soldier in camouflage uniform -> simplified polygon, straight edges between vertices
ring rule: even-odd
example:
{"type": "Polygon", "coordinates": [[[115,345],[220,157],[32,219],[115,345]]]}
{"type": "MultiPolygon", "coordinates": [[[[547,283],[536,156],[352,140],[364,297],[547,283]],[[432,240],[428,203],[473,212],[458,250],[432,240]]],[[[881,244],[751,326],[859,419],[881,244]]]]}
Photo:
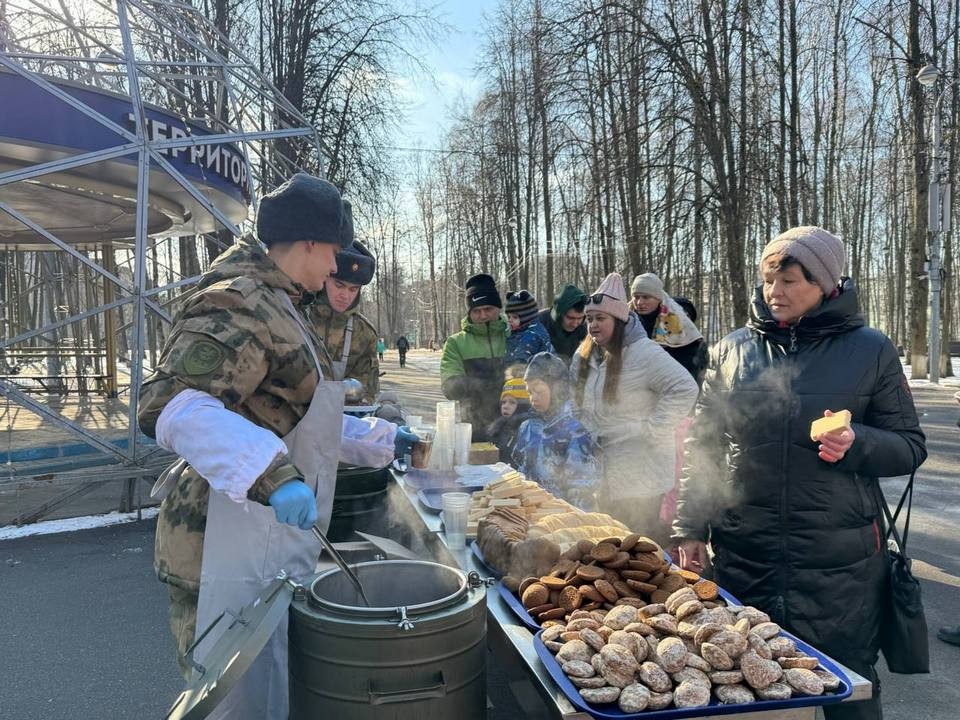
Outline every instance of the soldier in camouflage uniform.
{"type": "Polygon", "coordinates": [[[378,337],[376,329],[358,310],[361,288],[372,281],[376,268],[376,259],[360,241],[355,241],[352,246],[338,255],[337,272],[331,274],[324,284],[324,290],[310,308],[309,316],[317,333],[323,340],[326,348],[334,362],[334,373],[340,379],[355,378],[364,385],[366,402],[372,402],[379,393],[379,362],[376,348],[378,337]]]}
{"type": "MultiPolygon", "coordinates": [[[[169,584],[171,628],[176,639],[183,673],[189,679],[190,668],[182,661],[183,652],[194,641],[209,502],[213,501],[211,487],[237,503],[249,502],[272,507],[278,522],[307,529],[317,518],[317,498],[292,462],[282,438],[289,435],[307,414],[319,383],[332,378],[332,362],[308,323],[294,313],[303,300],[311,300],[335,265],[335,253],[352,242],[352,221],[334,185],[300,173],[261,201],[256,231],[267,252],[249,236],[224,253],[204,277],[178,317],[165,344],[158,367],[140,389],[139,427],[162,447],[178,453],[186,463],[160,508],[155,549],[155,569],[161,581],[169,584]],[[315,353],[304,343],[307,338],[315,345],[315,353]]],[[[388,447],[386,458],[393,457],[394,430],[383,432],[377,443],[388,447]]],[[[331,485],[336,481],[333,477],[316,479],[331,485]]]]}

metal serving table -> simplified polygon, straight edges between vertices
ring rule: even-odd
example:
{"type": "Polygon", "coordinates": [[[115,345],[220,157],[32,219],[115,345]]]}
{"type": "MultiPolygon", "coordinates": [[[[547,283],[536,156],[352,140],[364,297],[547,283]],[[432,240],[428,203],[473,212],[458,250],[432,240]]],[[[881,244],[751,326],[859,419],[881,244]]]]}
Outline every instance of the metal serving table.
{"type": "MultiPolygon", "coordinates": [[[[509,679],[509,687],[526,718],[537,720],[591,720],[592,716],[574,707],[556,685],[537,656],[533,644],[533,633],[520,621],[503,600],[496,588],[490,588],[487,593],[488,625],[487,631],[488,643],[500,666],[509,679]]],[[[425,541],[426,546],[439,560],[456,566],[465,572],[476,571],[482,576],[490,573],[475,557],[468,544],[464,550],[452,550],[447,547],[439,517],[424,509],[417,499],[415,491],[405,487],[402,474],[392,473],[395,482],[390,489],[390,503],[394,512],[399,511],[410,521],[417,517],[434,542],[425,541]],[[413,512],[405,511],[407,502],[413,512]]],[[[817,707],[796,708],[734,714],[704,716],[705,720],[728,720],[733,717],[742,720],[815,720],[817,707]]],[[[841,665],[853,684],[853,693],[844,703],[868,699],[872,693],[871,682],[841,665]]]]}

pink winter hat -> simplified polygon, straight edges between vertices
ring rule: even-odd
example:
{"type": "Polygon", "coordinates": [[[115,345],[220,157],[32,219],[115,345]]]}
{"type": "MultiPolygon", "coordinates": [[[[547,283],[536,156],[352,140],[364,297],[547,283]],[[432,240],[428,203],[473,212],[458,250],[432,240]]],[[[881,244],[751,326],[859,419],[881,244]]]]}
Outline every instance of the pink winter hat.
{"type": "Polygon", "coordinates": [[[599,311],[610,315],[624,322],[628,320],[630,311],[628,303],[623,280],[619,273],[614,272],[607,275],[595,292],[588,297],[585,307],[586,311],[599,311]]]}

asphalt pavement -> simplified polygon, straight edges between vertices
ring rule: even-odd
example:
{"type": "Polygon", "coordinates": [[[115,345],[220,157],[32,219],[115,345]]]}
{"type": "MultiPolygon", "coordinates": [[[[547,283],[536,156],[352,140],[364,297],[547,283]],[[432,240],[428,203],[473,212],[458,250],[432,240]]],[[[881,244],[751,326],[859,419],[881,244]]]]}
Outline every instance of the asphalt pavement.
{"type": "MultiPolygon", "coordinates": [[[[182,687],[167,621],[166,593],[152,572],[153,520],[106,528],[0,541],[0,720],[96,720],[161,718],[182,687]]],[[[891,676],[880,662],[886,720],[953,720],[960,716],[960,649],[936,640],[937,627],[960,622],[960,430],[956,425],[960,407],[951,397],[954,390],[919,387],[914,392],[929,439],[930,458],[918,475],[909,540],[917,575],[921,577],[931,638],[932,674],[927,676],[891,676]]],[[[505,720],[521,716],[495,664],[489,664],[490,720],[505,720]]],[[[889,499],[895,501],[906,479],[885,480],[882,484],[889,499]]]]}

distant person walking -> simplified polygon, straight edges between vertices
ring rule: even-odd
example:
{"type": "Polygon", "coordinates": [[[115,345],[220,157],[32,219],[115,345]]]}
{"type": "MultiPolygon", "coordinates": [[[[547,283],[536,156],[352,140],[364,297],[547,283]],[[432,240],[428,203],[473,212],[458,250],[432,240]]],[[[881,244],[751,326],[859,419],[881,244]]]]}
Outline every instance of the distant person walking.
{"type": "Polygon", "coordinates": [[[399,355],[399,364],[401,368],[404,368],[406,363],[406,355],[410,346],[409,342],[405,336],[401,335],[397,340],[396,345],[399,355]]]}
{"type": "Polygon", "coordinates": [[[384,358],[384,355],[386,348],[385,338],[381,337],[377,340],[376,349],[380,361],[382,362],[384,358]]]}

